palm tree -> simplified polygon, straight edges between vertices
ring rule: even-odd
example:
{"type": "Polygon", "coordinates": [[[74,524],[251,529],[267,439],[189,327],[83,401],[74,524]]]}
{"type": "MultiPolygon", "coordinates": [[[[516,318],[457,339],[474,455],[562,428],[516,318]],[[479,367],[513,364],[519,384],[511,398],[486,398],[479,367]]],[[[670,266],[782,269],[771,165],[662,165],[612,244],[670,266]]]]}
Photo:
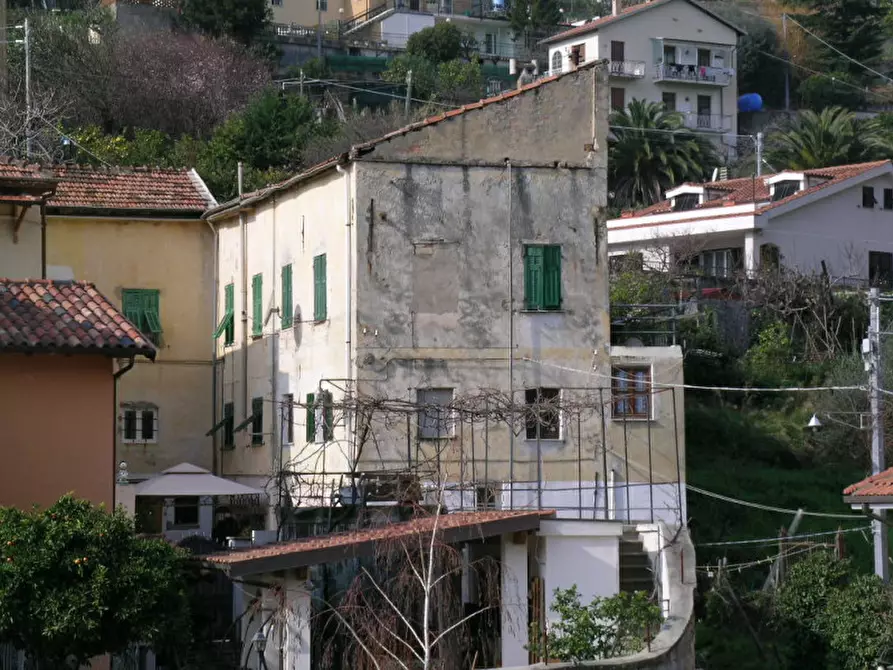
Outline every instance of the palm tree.
{"type": "Polygon", "coordinates": [[[776,170],[788,169],[797,170],[814,169],[852,163],[890,156],[892,147],[889,136],[881,124],[872,121],[860,122],[852,112],[838,106],[825,108],[820,112],[804,111],[784,124],[780,131],[770,136],[766,154],[767,162],[776,170]]]}
{"type": "Polygon", "coordinates": [[[661,200],[666,189],[686,181],[702,181],[719,162],[716,152],[710,141],[688,130],[680,113],[668,110],[664,104],[633,99],[626,109],[614,111],[610,117],[611,132],[609,151],[609,189],[613,194],[612,206],[622,208],[636,208],[650,205],[661,200]]]}

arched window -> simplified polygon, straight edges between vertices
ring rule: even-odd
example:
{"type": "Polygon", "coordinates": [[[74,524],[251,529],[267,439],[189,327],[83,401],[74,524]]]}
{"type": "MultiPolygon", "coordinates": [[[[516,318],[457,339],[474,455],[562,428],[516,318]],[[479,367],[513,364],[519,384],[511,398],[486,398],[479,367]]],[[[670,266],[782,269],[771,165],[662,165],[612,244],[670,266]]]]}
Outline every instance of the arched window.
{"type": "Polygon", "coordinates": [[[760,266],[765,269],[778,269],[780,265],[781,255],[777,245],[770,243],[765,243],[760,246],[760,266]]]}
{"type": "Polygon", "coordinates": [[[553,54],[551,60],[551,74],[553,75],[561,73],[562,69],[562,54],[560,50],[556,50],[553,54]]]}

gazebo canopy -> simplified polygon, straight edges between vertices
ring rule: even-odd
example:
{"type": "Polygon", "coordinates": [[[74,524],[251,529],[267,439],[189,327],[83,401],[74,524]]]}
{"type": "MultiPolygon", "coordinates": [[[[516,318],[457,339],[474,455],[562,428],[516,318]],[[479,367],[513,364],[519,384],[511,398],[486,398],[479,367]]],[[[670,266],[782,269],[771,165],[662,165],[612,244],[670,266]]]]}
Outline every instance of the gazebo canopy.
{"type": "Polygon", "coordinates": [[[239,495],[266,495],[265,491],[247,486],[231,480],[215,476],[207,470],[188,463],[182,463],[164,471],[159,475],[149,479],[135,486],[134,492],[136,496],[174,497],[183,496],[216,496],[239,495]]]}

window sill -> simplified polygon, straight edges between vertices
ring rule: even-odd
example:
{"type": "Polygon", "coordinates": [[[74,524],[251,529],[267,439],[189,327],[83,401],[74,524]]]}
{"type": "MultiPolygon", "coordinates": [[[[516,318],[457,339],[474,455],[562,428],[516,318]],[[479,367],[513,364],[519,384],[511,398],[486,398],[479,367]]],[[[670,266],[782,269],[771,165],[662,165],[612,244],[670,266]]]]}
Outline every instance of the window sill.
{"type": "Polygon", "coordinates": [[[259,333],[259,334],[252,333],[250,336],[251,340],[255,340],[262,339],[263,337],[263,333],[259,333]]]}
{"type": "Polygon", "coordinates": [[[256,448],[265,446],[265,442],[260,442],[258,443],[251,443],[246,446],[249,448],[256,448]]]}
{"type": "Polygon", "coordinates": [[[157,440],[122,440],[122,445],[133,446],[148,446],[157,444],[157,440]]]}
{"type": "Polygon", "coordinates": [[[631,422],[642,423],[651,422],[655,420],[653,417],[641,416],[612,416],[612,421],[616,423],[633,423],[631,422]]]}
{"type": "Polygon", "coordinates": [[[431,442],[444,441],[456,439],[456,435],[447,435],[443,436],[429,437],[422,436],[418,436],[418,440],[424,442],[431,442]]]}
{"type": "Polygon", "coordinates": [[[567,442],[566,438],[525,438],[525,442],[529,444],[563,444],[567,442]]]}
{"type": "Polygon", "coordinates": [[[523,309],[519,310],[520,313],[525,314],[562,314],[568,311],[562,308],[563,309],[523,309]]]}
{"type": "Polygon", "coordinates": [[[171,531],[200,530],[202,525],[198,524],[186,524],[176,525],[167,526],[166,531],[171,531]]]}
{"type": "Polygon", "coordinates": [[[325,319],[315,319],[311,322],[313,326],[317,326],[322,325],[328,323],[328,318],[323,318],[325,319]]]}

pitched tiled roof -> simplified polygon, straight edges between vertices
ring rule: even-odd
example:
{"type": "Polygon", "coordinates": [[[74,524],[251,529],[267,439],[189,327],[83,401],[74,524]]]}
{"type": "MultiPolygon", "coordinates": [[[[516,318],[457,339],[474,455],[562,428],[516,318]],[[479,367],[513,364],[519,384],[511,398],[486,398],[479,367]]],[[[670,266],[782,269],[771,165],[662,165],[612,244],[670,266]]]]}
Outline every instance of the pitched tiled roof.
{"type": "Polygon", "coordinates": [[[888,469],[860,481],[845,488],[843,494],[850,497],[884,497],[888,496],[893,498],[893,467],[888,469]]]}
{"type": "Polygon", "coordinates": [[[40,166],[27,163],[23,161],[17,161],[7,157],[0,157],[0,179],[42,179],[52,177],[46,172],[41,170],[40,166]]]}
{"type": "Polygon", "coordinates": [[[57,165],[47,168],[58,181],[57,194],[47,203],[53,208],[151,211],[200,214],[217,203],[193,169],[132,168],[122,167],[105,168],[77,165],[57,165]]]}
{"type": "MultiPolygon", "coordinates": [[[[661,5],[667,4],[673,0],[647,0],[638,4],[625,6],[617,15],[605,16],[548,37],[539,43],[543,44],[551,44],[594,32],[607,25],[643,12],[661,5]]],[[[685,0],[694,6],[741,34],[746,34],[742,29],[699,3],[692,0],[685,0]]]]}
{"type": "Polygon", "coordinates": [[[120,357],[143,355],[151,359],[155,358],[156,349],[122,313],[90,283],[70,281],[0,279],[0,352],[57,353],[89,353],[120,357]]]}
{"type": "Polygon", "coordinates": [[[544,77],[524,86],[436,115],[408,125],[375,139],[352,146],[350,151],[334,157],[290,178],[244,195],[241,200],[234,199],[206,211],[205,216],[216,216],[237,206],[257,203],[302,181],[347,162],[358,155],[371,150],[377,145],[388,141],[423,129],[449,119],[505,101],[528,92],[536,90],[563,77],[597,66],[602,61],[591,61],[575,69],[555,75],[544,77]]]}
{"type": "Polygon", "coordinates": [[[541,520],[555,515],[553,510],[524,511],[497,510],[487,511],[457,512],[436,517],[429,515],[410,520],[347,532],[302,538],[297,540],[241,549],[205,556],[203,560],[240,574],[254,574],[272,569],[276,559],[286,559],[291,569],[366,554],[385,547],[389,543],[419,536],[431,536],[436,518],[438,533],[443,533],[443,541],[448,542],[479,538],[538,528],[541,520]]]}
{"type": "MultiPolygon", "coordinates": [[[[771,178],[783,173],[758,177],[749,177],[687,185],[702,186],[707,190],[723,191],[722,197],[705,202],[687,211],[700,210],[749,203],[765,203],[756,209],[756,214],[760,214],[822,190],[848,179],[853,178],[880,167],[892,164],[889,160],[839,166],[802,171],[807,177],[822,178],[828,180],[814,185],[777,201],[770,202],[770,191],[766,181],[771,178]]],[[[643,209],[624,213],[624,218],[645,216],[672,212],[671,200],[667,199],[643,209]]],[[[795,169],[788,173],[798,173],[795,169]]]]}

